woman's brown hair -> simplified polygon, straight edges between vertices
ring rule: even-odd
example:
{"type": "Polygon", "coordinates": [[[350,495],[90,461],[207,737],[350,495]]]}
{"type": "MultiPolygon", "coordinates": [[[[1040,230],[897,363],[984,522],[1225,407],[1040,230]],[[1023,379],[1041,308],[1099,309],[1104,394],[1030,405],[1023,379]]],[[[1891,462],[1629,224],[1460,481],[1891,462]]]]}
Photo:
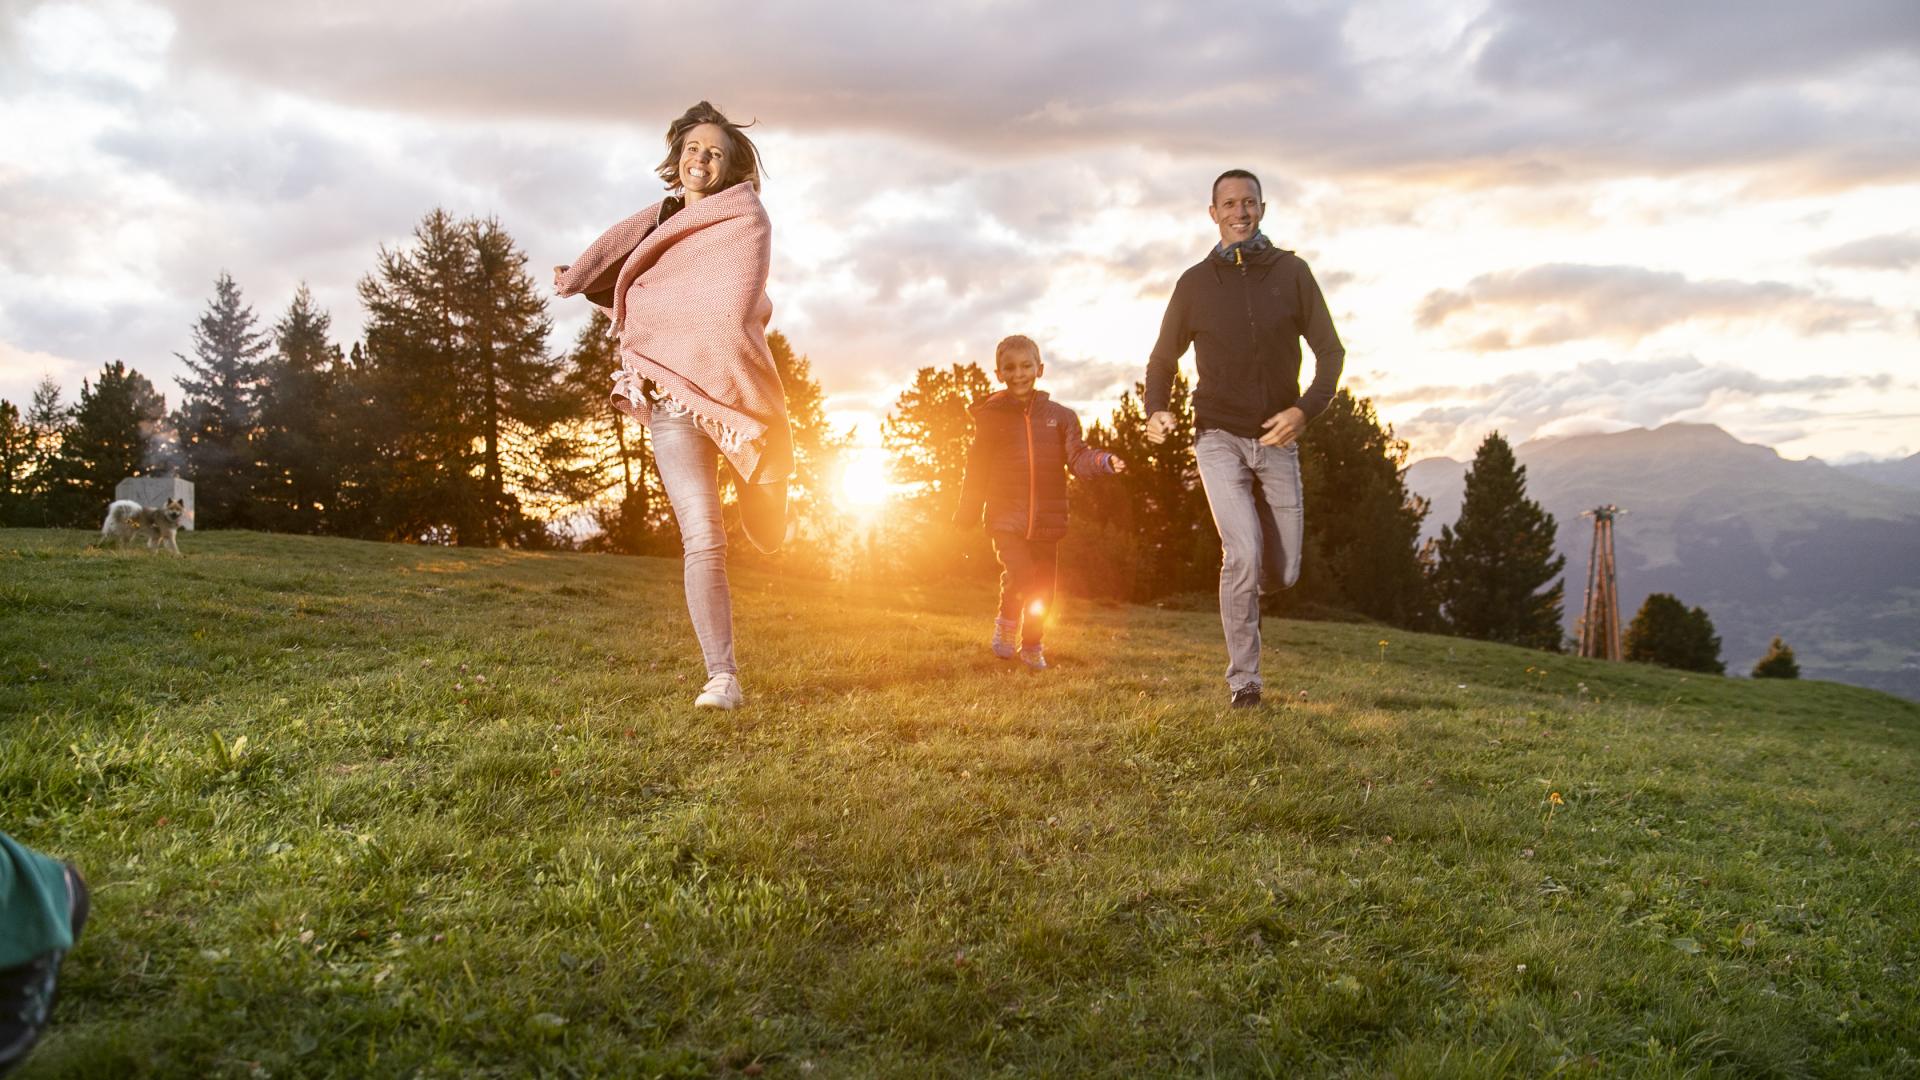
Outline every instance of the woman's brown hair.
{"type": "Polygon", "coordinates": [[[670,124],[666,137],[669,149],[667,155],[657,169],[657,173],[670,190],[678,190],[679,161],[687,132],[699,124],[708,123],[718,126],[726,133],[732,150],[726,157],[726,175],[719,191],[745,181],[759,191],[762,168],[757,150],[740,125],[736,125],[707,101],[700,101],[670,124]]]}

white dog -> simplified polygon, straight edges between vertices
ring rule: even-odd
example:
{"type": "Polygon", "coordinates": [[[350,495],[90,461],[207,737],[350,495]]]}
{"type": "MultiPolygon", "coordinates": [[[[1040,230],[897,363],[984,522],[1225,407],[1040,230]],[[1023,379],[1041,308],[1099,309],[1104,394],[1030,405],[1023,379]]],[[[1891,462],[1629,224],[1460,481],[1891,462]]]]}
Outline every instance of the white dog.
{"type": "Polygon", "coordinates": [[[175,540],[181,521],[185,514],[185,505],[181,499],[172,498],[162,508],[147,508],[132,500],[116,500],[110,503],[101,533],[100,544],[114,539],[123,550],[136,537],[145,533],[149,551],[163,546],[177,557],[180,553],[175,540]]]}

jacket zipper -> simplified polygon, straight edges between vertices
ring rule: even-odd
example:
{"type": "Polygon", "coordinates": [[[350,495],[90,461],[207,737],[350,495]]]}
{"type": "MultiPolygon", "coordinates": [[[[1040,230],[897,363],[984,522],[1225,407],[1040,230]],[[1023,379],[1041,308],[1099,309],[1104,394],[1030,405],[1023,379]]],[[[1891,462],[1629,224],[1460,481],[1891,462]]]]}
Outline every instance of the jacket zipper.
{"type": "Polygon", "coordinates": [[[1258,350],[1258,335],[1257,324],[1251,298],[1251,289],[1244,260],[1240,251],[1236,250],[1235,259],[1242,285],[1243,299],[1249,326],[1250,339],[1249,344],[1250,353],[1259,376],[1260,399],[1258,407],[1263,417],[1271,399],[1268,390],[1266,378],[1267,372],[1258,350]]]}
{"type": "Polygon", "coordinates": [[[1027,443],[1029,472],[1029,523],[1025,539],[1032,540],[1037,526],[1037,475],[1032,417],[1032,399],[1030,398],[1025,411],[1026,439],[1027,443]]]}

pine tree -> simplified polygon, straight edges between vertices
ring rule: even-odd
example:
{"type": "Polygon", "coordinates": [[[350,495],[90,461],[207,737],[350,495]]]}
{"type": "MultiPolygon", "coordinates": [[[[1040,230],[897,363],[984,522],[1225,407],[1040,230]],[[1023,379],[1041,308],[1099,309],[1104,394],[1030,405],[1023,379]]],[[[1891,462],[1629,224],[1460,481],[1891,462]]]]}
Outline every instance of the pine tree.
{"type": "Polygon", "coordinates": [[[460,222],[438,209],[421,220],[407,249],[381,250],[376,270],[361,281],[360,292],[368,313],[364,354],[354,371],[354,412],[368,425],[358,463],[371,473],[359,489],[361,527],[391,537],[475,545],[540,542],[545,531],[524,516],[517,489],[548,489],[546,430],[566,412],[557,387],[562,365],[545,351],[550,325],[544,301],[525,267],[526,259],[495,220],[460,222]]]}
{"type": "Polygon", "coordinates": [[[1411,629],[1431,629],[1438,620],[1419,535],[1428,502],[1405,488],[1408,443],[1395,438],[1391,427],[1381,424],[1370,400],[1356,398],[1344,387],[1299,440],[1306,527],[1300,582],[1276,597],[1275,608],[1286,613],[1322,606],[1355,612],[1385,623],[1411,629]]]}
{"type": "Polygon", "coordinates": [[[57,479],[54,462],[72,422],[71,411],[62,400],[61,390],[51,377],[43,377],[35,389],[23,421],[24,433],[29,442],[23,467],[20,501],[16,504],[17,524],[40,526],[54,525],[54,494],[57,479]]]}
{"type": "Polygon", "coordinates": [[[591,507],[601,533],[590,545],[629,554],[647,553],[662,543],[666,528],[667,503],[652,474],[650,441],[644,426],[611,405],[609,393],[614,375],[619,369],[618,345],[608,314],[596,307],[566,357],[561,393],[570,406],[562,435],[572,451],[563,480],[574,503],[591,507]]]}
{"type": "Polygon", "coordinates": [[[197,527],[243,527],[253,524],[251,500],[258,477],[256,426],[262,355],[270,346],[267,334],[256,328],[256,317],[231,276],[223,272],[215,282],[215,294],[192,330],[193,357],[177,354],[191,374],[175,379],[183,393],[175,420],[185,472],[195,485],[197,527]]]}
{"type": "Polygon", "coordinates": [[[917,370],[913,384],[900,394],[882,426],[882,443],[892,456],[894,476],[901,482],[921,485],[915,499],[944,504],[950,513],[964,475],[967,453],[972,437],[971,405],[992,393],[992,385],[986,372],[977,363],[954,364],[947,370],[927,366],[917,370]]]}
{"type": "Polygon", "coordinates": [[[546,351],[551,325],[544,295],[526,269],[528,259],[495,218],[467,221],[465,229],[473,254],[473,273],[465,354],[473,364],[481,440],[484,522],[476,542],[487,545],[526,544],[545,539],[545,528],[525,518],[519,498],[509,488],[543,489],[552,457],[545,433],[567,410],[557,390],[564,363],[546,351]]]}
{"type": "Polygon", "coordinates": [[[25,525],[29,518],[29,471],[34,439],[19,409],[13,402],[0,399],[0,525],[25,525]]]}
{"type": "Polygon", "coordinates": [[[315,533],[329,531],[330,516],[337,509],[336,388],[344,363],[340,348],[330,341],[331,315],[315,306],[309,289],[302,283],[284,316],[273,327],[273,350],[264,362],[258,405],[258,443],[260,467],[253,518],[256,525],[276,531],[315,533]]]}
{"type": "Polygon", "coordinates": [[[775,329],[766,338],[782,383],[795,452],[795,476],[790,487],[789,516],[797,522],[795,542],[784,552],[787,565],[823,573],[843,532],[840,512],[830,492],[842,455],[851,442],[851,432],[834,432],[827,418],[824,392],[812,373],[809,357],[796,353],[786,335],[775,329]]]}
{"type": "Polygon", "coordinates": [[[1143,383],[1124,393],[1108,420],[1088,428],[1088,444],[1116,453],[1128,468],[1111,483],[1075,487],[1074,526],[1112,544],[1129,544],[1130,554],[1109,559],[1116,573],[1130,574],[1132,599],[1153,600],[1180,593],[1209,592],[1217,587],[1221,547],[1199,478],[1193,452],[1195,435],[1190,382],[1176,372],[1168,405],[1177,420],[1164,442],[1156,444],[1147,439],[1143,383]]]}
{"type": "Polygon", "coordinates": [[[381,389],[381,376],[369,362],[362,342],[352,343],[333,389],[334,434],[332,449],[334,467],[335,503],[329,514],[329,533],[369,539],[391,539],[402,534],[392,526],[393,511],[403,501],[395,498],[392,488],[405,465],[393,445],[396,432],[402,431],[401,410],[381,389]]]}
{"type": "Polygon", "coordinates": [[[1753,678],[1799,679],[1800,670],[1792,648],[1786,645],[1781,637],[1775,635],[1766,654],[1753,668],[1751,674],[1753,678]]]}
{"type": "Polygon", "coordinates": [[[980,578],[994,572],[995,562],[984,534],[972,529],[956,535],[947,525],[953,515],[965,473],[966,457],[973,435],[970,406],[993,391],[986,372],[974,363],[918,369],[913,383],[899,395],[882,425],[882,444],[890,453],[894,479],[917,486],[914,494],[895,503],[885,521],[886,536],[863,561],[869,571],[901,571],[914,580],[935,580],[957,576],[980,578]]]}
{"type": "Polygon", "coordinates": [[[154,462],[154,451],[164,424],[165,402],[146,378],[117,360],[103,367],[97,382],[84,382],[57,456],[50,467],[55,482],[50,501],[54,523],[72,526],[96,525],[120,480],[149,472],[154,462]]]}
{"type": "Polygon", "coordinates": [[[1465,496],[1457,523],[1444,527],[1436,544],[1435,587],[1446,621],[1455,634],[1558,652],[1562,641],[1561,615],[1564,557],[1553,555],[1556,526],[1553,516],[1525,496],[1525,467],[1518,465],[1507,441],[1496,432],[1485,437],[1466,476],[1465,496]]]}
{"type": "Polygon", "coordinates": [[[1624,659],[1695,672],[1724,673],[1724,664],[1720,657],[1721,642],[1707,613],[1700,606],[1689,609],[1672,594],[1656,593],[1648,596],[1626,629],[1623,645],[1624,659]]]}

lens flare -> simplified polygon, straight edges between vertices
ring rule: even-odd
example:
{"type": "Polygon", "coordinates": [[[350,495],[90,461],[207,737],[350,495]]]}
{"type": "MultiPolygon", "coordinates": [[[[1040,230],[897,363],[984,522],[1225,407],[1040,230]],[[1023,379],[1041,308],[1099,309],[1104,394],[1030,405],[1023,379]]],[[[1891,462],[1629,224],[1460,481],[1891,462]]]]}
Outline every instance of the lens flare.
{"type": "Polygon", "coordinates": [[[871,514],[879,511],[891,495],[892,484],[888,472],[888,456],[882,448],[849,448],[844,457],[835,498],[842,509],[857,514],[871,514]]]}

